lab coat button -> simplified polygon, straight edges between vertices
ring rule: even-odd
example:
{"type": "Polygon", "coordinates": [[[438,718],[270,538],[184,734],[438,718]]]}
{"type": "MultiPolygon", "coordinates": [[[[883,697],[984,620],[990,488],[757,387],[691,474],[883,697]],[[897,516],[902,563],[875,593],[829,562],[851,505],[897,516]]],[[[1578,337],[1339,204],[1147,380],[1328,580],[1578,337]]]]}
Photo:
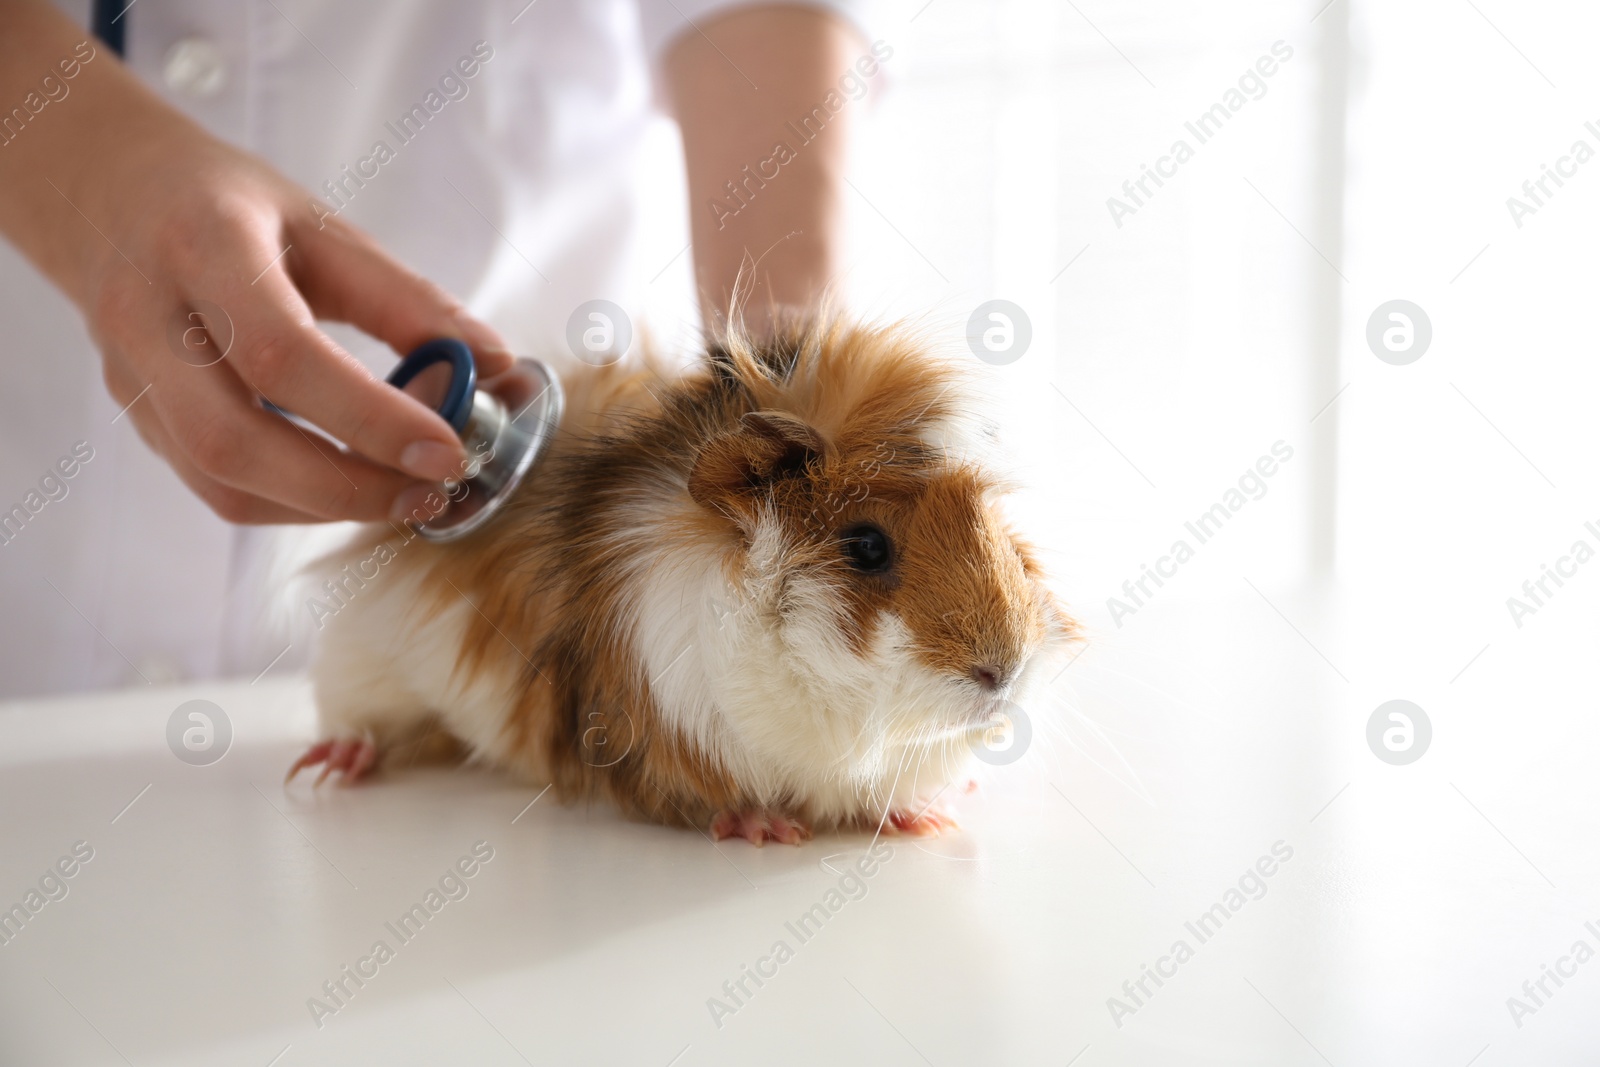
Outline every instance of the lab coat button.
{"type": "Polygon", "coordinates": [[[213,42],[202,38],[190,37],[178,41],[168,51],[164,61],[163,74],[166,85],[174,91],[196,98],[210,98],[220,91],[226,79],[226,64],[220,48],[213,42]]]}

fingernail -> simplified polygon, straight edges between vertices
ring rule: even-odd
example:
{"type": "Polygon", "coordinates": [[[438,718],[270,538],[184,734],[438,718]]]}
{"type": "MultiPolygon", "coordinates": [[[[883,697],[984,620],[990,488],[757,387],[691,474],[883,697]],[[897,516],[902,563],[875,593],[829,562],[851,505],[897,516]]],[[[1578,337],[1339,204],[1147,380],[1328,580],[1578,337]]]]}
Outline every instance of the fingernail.
{"type": "Polygon", "coordinates": [[[435,440],[422,440],[411,443],[400,454],[400,469],[416,477],[438,482],[457,476],[463,464],[464,456],[461,448],[451,446],[435,440]]]}
{"type": "Polygon", "coordinates": [[[447,499],[442,491],[435,485],[419,483],[402,490],[395,498],[390,511],[390,520],[399,523],[410,521],[420,523],[435,517],[443,510],[447,499]]]}

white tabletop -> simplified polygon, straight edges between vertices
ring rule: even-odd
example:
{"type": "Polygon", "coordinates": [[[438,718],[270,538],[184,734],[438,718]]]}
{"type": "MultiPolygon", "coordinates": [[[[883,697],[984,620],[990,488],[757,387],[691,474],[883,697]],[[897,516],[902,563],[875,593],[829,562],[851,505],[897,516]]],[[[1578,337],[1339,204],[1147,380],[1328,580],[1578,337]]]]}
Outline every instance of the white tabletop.
{"type": "Polygon", "coordinates": [[[1123,630],[1100,635],[1057,685],[1079,714],[1033,705],[1034,741],[1020,762],[988,769],[960,807],[965,832],[929,842],[885,837],[890,857],[859,883],[840,877],[871,842],[857,835],[764,849],[621,820],[612,810],[572,808],[485,772],[415,771],[350,789],[280,781],[314,726],[307,689],[299,678],[136,691],[0,707],[0,908],[21,902],[64,856],[71,871],[0,950],[0,1064],[30,1064],[705,1064],[791,1063],[1169,1065],[1580,1064],[1600,1050],[1600,962],[1560,962],[1580,939],[1600,950],[1596,717],[1587,676],[1596,634],[1582,619],[1548,620],[1537,642],[1501,632],[1475,660],[1471,637],[1410,633],[1382,604],[1246,588],[1235,601],[1154,605],[1123,630]],[[1364,731],[1374,707],[1400,696],[1428,709],[1434,739],[1418,762],[1391,767],[1369,751],[1364,731]],[[235,736],[220,762],[189,766],[168,750],[166,721],[183,701],[199,698],[224,708],[235,736]],[[476,847],[479,861],[404,941],[392,925],[476,847]],[[1518,1019],[1506,1003],[1549,964],[1574,973],[1518,1019]],[[827,919],[798,932],[793,924],[819,902],[827,919]],[[333,1001],[322,986],[341,978],[348,993],[333,1001]],[[1190,929],[1215,904],[1227,917],[1190,929]],[[341,968],[369,971],[359,988],[341,968]]]}

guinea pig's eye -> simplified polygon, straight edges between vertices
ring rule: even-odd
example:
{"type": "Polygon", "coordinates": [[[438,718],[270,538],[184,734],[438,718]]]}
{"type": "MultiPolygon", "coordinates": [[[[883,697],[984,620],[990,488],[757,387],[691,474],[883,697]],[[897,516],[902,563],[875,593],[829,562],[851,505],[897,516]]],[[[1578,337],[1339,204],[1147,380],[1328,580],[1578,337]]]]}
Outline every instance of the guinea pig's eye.
{"type": "Polygon", "coordinates": [[[858,570],[871,573],[886,570],[891,562],[891,545],[888,536],[880,529],[871,525],[859,525],[848,529],[842,533],[842,551],[848,562],[858,570]]]}

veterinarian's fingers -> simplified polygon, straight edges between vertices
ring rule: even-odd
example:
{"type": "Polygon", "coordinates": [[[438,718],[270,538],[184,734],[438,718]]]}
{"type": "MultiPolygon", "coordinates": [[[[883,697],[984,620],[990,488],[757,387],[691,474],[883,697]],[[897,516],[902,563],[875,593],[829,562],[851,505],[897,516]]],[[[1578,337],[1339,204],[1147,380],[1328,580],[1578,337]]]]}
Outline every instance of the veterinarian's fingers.
{"type": "Polygon", "coordinates": [[[149,394],[144,387],[127,378],[123,372],[126,365],[120,362],[108,362],[106,377],[108,389],[123,408],[122,416],[131,421],[145,444],[171,466],[182,482],[222,519],[237,524],[292,524],[319,521],[313,515],[227,486],[203,473],[173,442],[153,405],[147,404],[149,394]]]}
{"type": "Polygon", "coordinates": [[[395,506],[424,492],[433,492],[432,487],[343,451],[280,416],[263,410],[230,368],[231,359],[200,369],[169,360],[146,399],[158,415],[177,453],[207,478],[224,486],[303,512],[315,520],[374,520],[388,517],[395,506]]]}
{"type": "Polygon", "coordinates": [[[491,377],[511,367],[513,359],[503,338],[487,325],[471,317],[461,303],[438,286],[395,261],[368,235],[336,218],[324,215],[316,227],[302,222],[290,223],[294,241],[304,245],[305,255],[292,263],[290,272],[318,316],[352,324],[404,355],[428,340],[449,336],[465,341],[473,351],[481,377],[491,377]]]}
{"type": "Polygon", "coordinates": [[[288,524],[300,524],[324,521],[317,516],[282,505],[270,500],[231,488],[205,475],[180,452],[173,450],[163,456],[184,484],[202,500],[217,516],[228,522],[241,525],[288,524]]]}
{"type": "Polygon", "coordinates": [[[372,375],[364,366],[317,327],[302,296],[281,264],[270,267],[247,289],[236,291],[222,302],[234,321],[234,340],[226,361],[254,392],[309,421],[371,461],[435,483],[459,475],[465,463],[464,447],[448,425],[418,400],[372,375]]]}

